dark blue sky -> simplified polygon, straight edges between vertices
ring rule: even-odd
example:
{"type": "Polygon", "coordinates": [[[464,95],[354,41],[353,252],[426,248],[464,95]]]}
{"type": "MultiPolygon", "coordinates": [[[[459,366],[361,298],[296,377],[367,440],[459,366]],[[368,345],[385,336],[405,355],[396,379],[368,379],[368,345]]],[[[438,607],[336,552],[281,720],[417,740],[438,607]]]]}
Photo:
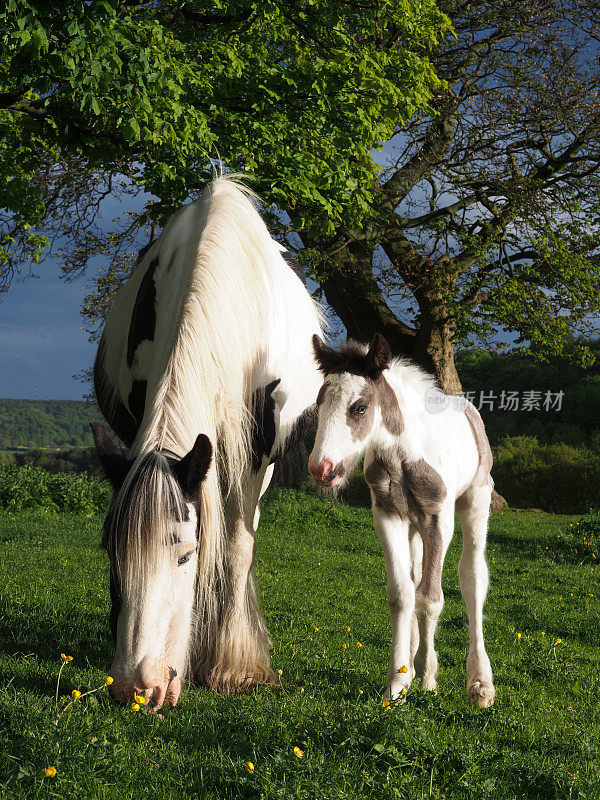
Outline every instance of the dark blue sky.
{"type": "Polygon", "coordinates": [[[56,262],[49,261],[37,268],[41,278],[14,283],[0,304],[0,398],[62,399],[81,399],[89,390],[88,386],[72,376],[92,366],[96,346],[89,342],[79,313],[87,279],[68,284],[60,280],[56,262]]]}

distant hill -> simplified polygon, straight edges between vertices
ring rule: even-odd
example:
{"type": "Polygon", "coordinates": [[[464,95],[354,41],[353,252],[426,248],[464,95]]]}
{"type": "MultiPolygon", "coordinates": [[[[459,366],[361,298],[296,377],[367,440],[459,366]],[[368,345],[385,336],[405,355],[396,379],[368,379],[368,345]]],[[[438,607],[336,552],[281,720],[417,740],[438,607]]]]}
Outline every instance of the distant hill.
{"type": "Polygon", "coordinates": [[[98,407],[83,401],[0,399],[0,451],[18,448],[59,448],[88,447],[92,445],[92,439],[89,422],[93,420],[103,420],[98,407]]]}

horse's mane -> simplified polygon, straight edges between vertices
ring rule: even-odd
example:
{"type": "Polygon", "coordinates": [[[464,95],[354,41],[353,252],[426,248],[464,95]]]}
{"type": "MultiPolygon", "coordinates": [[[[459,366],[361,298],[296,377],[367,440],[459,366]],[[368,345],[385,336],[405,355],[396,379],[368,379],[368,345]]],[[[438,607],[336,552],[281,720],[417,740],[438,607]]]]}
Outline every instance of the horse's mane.
{"type": "Polygon", "coordinates": [[[161,263],[155,274],[171,269],[167,302],[172,303],[180,292],[179,312],[171,318],[157,301],[154,345],[143,419],[130,451],[136,460],[115,502],[132,522],[127,527],[127,570],[143,580],[144,567],[163,540],[170,510],[183,499],[167,462],[155,452],[166,449],[182,458],[191,448],[199,432],[208,435],[213,445],[214,459],[199,492],[201,528],[197,576],[197,609],[200,615],[198,644],[210,660],[211,636],[217,629],[225,571],[225,536],[223,486],[233,500],[241,499],[241,481],[251,462],[252,393],[265,350],[265,337],[270,317],[270,299],[273,295],[270,262],[282,258],[265,225],[250,199],[253,193],[230,178],[220,176],[205,189],[200,199],[179,211],[166,226],[157,242],[144,256],[138,270],[146,268],[144,262],[160,257],[161,263]],[[140,496],[137,505],[128,508],[126,498],[133,488],[140,496]],[[153,537],[147,536],[144,520],[153,519],[153,537]]]}
{"type": "Polygon", "coordinates": [[[400,384],[403,388],[421,395],[432,389],[440,389],[437,379],[433,376],[408,359],[404,358],[393,358],[390,364],[390,370],[393,376],[400,384]]]}

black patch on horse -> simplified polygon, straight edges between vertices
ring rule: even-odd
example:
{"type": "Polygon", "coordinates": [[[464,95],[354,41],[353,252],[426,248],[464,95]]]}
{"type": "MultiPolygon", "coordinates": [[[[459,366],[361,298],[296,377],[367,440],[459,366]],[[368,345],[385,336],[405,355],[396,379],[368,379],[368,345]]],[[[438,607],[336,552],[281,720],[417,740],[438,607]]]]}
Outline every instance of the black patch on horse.
{"type": "Polygon", "coordinates": [[[156,291],[154,280],[154,273],[159,262],[157,257],[150,264],[140,284],[132,312],[128,337],[127,352],[127,364],[131,368],[136,350],[140,343],[145,340],[153,341],[156,323],[156,313],[155,309],[156,291]]]}
{"type": "MultiPolygon", "coordinates": [[[[316,433],[318,422],[318,408],[315,403],[305,409],[298,417],[294,423],[291,431],[283,444],[272,457],[271,464],[283,457],[305,437],[314,437],[316,433]]],[[[309,449],[312,449],[312,445],[309,449]]]]}
{"type": "Polygon", "coordinates": [[[286,250],[281,252],[282,257],[301,281],[304,286],[306,286],[306,278],[303,270],[298,262],[294,256],[286,250]]]}
{"type": "Polygon", "coordinates": [[[252,470],[255,474],[260,468],[264,456],[270,456],[272,451],[276,436],[275,409],[275,401],[272,394],[275,389],[280,383],[280,379],[276,379],[266,386],[257,390],[253,397],[254,416],[252,426],[251,444],[252,448],[252,470]]]}
{"type": "Polygon", "coordinates": [[[104,365],[106,345],[104,338],[101,338],[94,365],[94,389],[100,410],[118,437],[130,448],[137,434],[138,424],[133,416],[122,402],[116,397],[111,397],[107,390],[108,383],[104,365]]]}
{"type": "MultiPolygon", "coordinates": [[[[134,380],[128,398],[128,405],[130,410],[134,417],[136,430],[140,427],[144,416],[147,382],[146,380],[134,380]]],[[[129,445],[130,443],[125,442],[129,445]]]]}

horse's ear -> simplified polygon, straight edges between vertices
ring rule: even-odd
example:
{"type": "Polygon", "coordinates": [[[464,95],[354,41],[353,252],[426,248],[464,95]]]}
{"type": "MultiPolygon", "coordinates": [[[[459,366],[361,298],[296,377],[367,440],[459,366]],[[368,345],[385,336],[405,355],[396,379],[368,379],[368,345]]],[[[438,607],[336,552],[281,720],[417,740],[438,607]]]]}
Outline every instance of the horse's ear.
{"type": "Polygon", "coordinates": [[[389,344],[383,335],[376,333],[371,341],[366,358],[369,371],[372,375],[377,375],[389,367],[391,356],[391,352],[389,344]]]}
{"type": "Polygon", "coordinates": [[[96,452],[103,471],[116,492],[120,489],[130,468],[131,464],[121,451],[114,443],[107,430],[102,424],[94,422],[90,422],[90,426],[92,431],[96,452]]]}
{"type": "Polygon", "coordinates": [[[343,363],[347,360],[345,356],[329,347],[324,342],[316,333],[312,338],[314,356],[321,371],[325,374],[333,372],[343,363]]]}
{"type": "Polygon", "coordinates": [[[192,449],[178,462],[173,466],[173,472],[185,496],[192,498],[196,498],[200,484],[204,481],[209,469],[212,460],[213,450],[210,440],[205,434],[199,434],[192,449]]]}

